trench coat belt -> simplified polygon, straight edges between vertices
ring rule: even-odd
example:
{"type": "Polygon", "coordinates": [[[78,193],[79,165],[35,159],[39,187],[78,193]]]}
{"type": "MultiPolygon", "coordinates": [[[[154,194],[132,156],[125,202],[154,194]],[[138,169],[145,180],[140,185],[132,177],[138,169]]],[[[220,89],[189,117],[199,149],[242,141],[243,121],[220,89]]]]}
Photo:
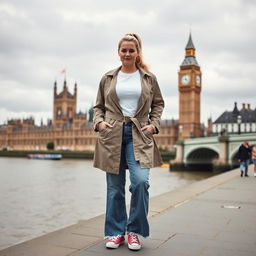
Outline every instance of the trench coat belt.
{"type": "Polygon", "coordinates": [[[126,123],[129,122],[148,122],[148,116],[142,117],[130,117],[121,115],[116,113],[106,112],[105,117],[108,118],[122,122],[126,123]]]}
{"type": "Polygon", "coordinates": [[[132,122],[135,126],[140,134],[141,134],[142,138],[145,142],[147,142],[147,138],[145,138],[145,136],[141,130],[141,127],[140,122],[148,122],[149,120],[147,116],[145,117],[129,117],[114,113],[106,112],[105,117],[108,118],[122,122],[126,123],[128,122],[132,122]]]}

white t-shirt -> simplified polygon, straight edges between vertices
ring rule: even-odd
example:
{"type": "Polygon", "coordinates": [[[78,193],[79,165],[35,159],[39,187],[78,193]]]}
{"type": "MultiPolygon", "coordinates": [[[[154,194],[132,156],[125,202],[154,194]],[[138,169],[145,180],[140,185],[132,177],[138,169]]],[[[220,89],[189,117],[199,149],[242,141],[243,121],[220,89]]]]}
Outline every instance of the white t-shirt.
{"type": "Polygon", "coordinates": [[[117,78],[116,91],[122,111],[124,116],[134,117],[135,114],[138,106],[138,102],[141,94],[141,80],[139,71],[137,70],[136,72],[132,73],[124,73],[121,71],[119,71],[117,78]]]}

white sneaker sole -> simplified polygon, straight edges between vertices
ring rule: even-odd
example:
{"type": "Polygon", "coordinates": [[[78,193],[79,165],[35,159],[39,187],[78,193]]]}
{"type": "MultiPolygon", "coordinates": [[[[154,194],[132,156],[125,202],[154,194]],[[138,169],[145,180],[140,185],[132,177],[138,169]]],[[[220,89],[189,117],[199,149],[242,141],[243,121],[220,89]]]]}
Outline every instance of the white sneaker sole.
{"type": "Polygon", "coordinates": [[[120,245],[124,244],[124,242],[123,240],[120,244],[116,244],[109,242],[106,243],[106,248],[115,249],[117,249],[120,245]]]}
{"type": "Polygon", "coordinates": [[[137,245],[130,245],[128,242],[128,248],[131,250],[140,250],[141,249],[141,245],[135,244],[137,245]]]}

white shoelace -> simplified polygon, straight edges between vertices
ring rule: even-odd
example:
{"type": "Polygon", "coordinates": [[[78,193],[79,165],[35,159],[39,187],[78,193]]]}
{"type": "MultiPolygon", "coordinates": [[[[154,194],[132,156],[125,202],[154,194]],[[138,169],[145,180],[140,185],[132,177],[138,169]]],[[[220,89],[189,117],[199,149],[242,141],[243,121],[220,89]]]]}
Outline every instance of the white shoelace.
{"type": "Polygon", "coordinates": [[[138,236],[134,234],[130,234],[131,236],[131,243],[139,243],[139,241],[138,236]]]}

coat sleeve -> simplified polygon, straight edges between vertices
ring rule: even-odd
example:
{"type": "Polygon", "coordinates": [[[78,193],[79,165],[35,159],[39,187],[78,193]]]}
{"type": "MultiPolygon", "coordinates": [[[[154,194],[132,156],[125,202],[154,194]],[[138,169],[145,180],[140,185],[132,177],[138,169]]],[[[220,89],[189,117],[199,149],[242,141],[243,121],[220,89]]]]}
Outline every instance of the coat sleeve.
{"type": "Polygon", "coordinates": [[[160,127],[160,120],[163,110],[164,106],[164,102],[158,83],[156,77],[154,77],[153,80],[153,96],[150,113],[149,114],[150,123],[156,128],[156,133],[159,133],[160,127]]]}
{"type": "Polygon", "coordinates": [[[104,87],[106,79],[106,78],[104,75],[100,82],[96,99],[96,103],[94,107],[93,108],[94,112],[93,113],[93,127],[94,131],[98,132],[98,124],[103,121],[105,120],[105,102],[104,91],[104,87]]]}

